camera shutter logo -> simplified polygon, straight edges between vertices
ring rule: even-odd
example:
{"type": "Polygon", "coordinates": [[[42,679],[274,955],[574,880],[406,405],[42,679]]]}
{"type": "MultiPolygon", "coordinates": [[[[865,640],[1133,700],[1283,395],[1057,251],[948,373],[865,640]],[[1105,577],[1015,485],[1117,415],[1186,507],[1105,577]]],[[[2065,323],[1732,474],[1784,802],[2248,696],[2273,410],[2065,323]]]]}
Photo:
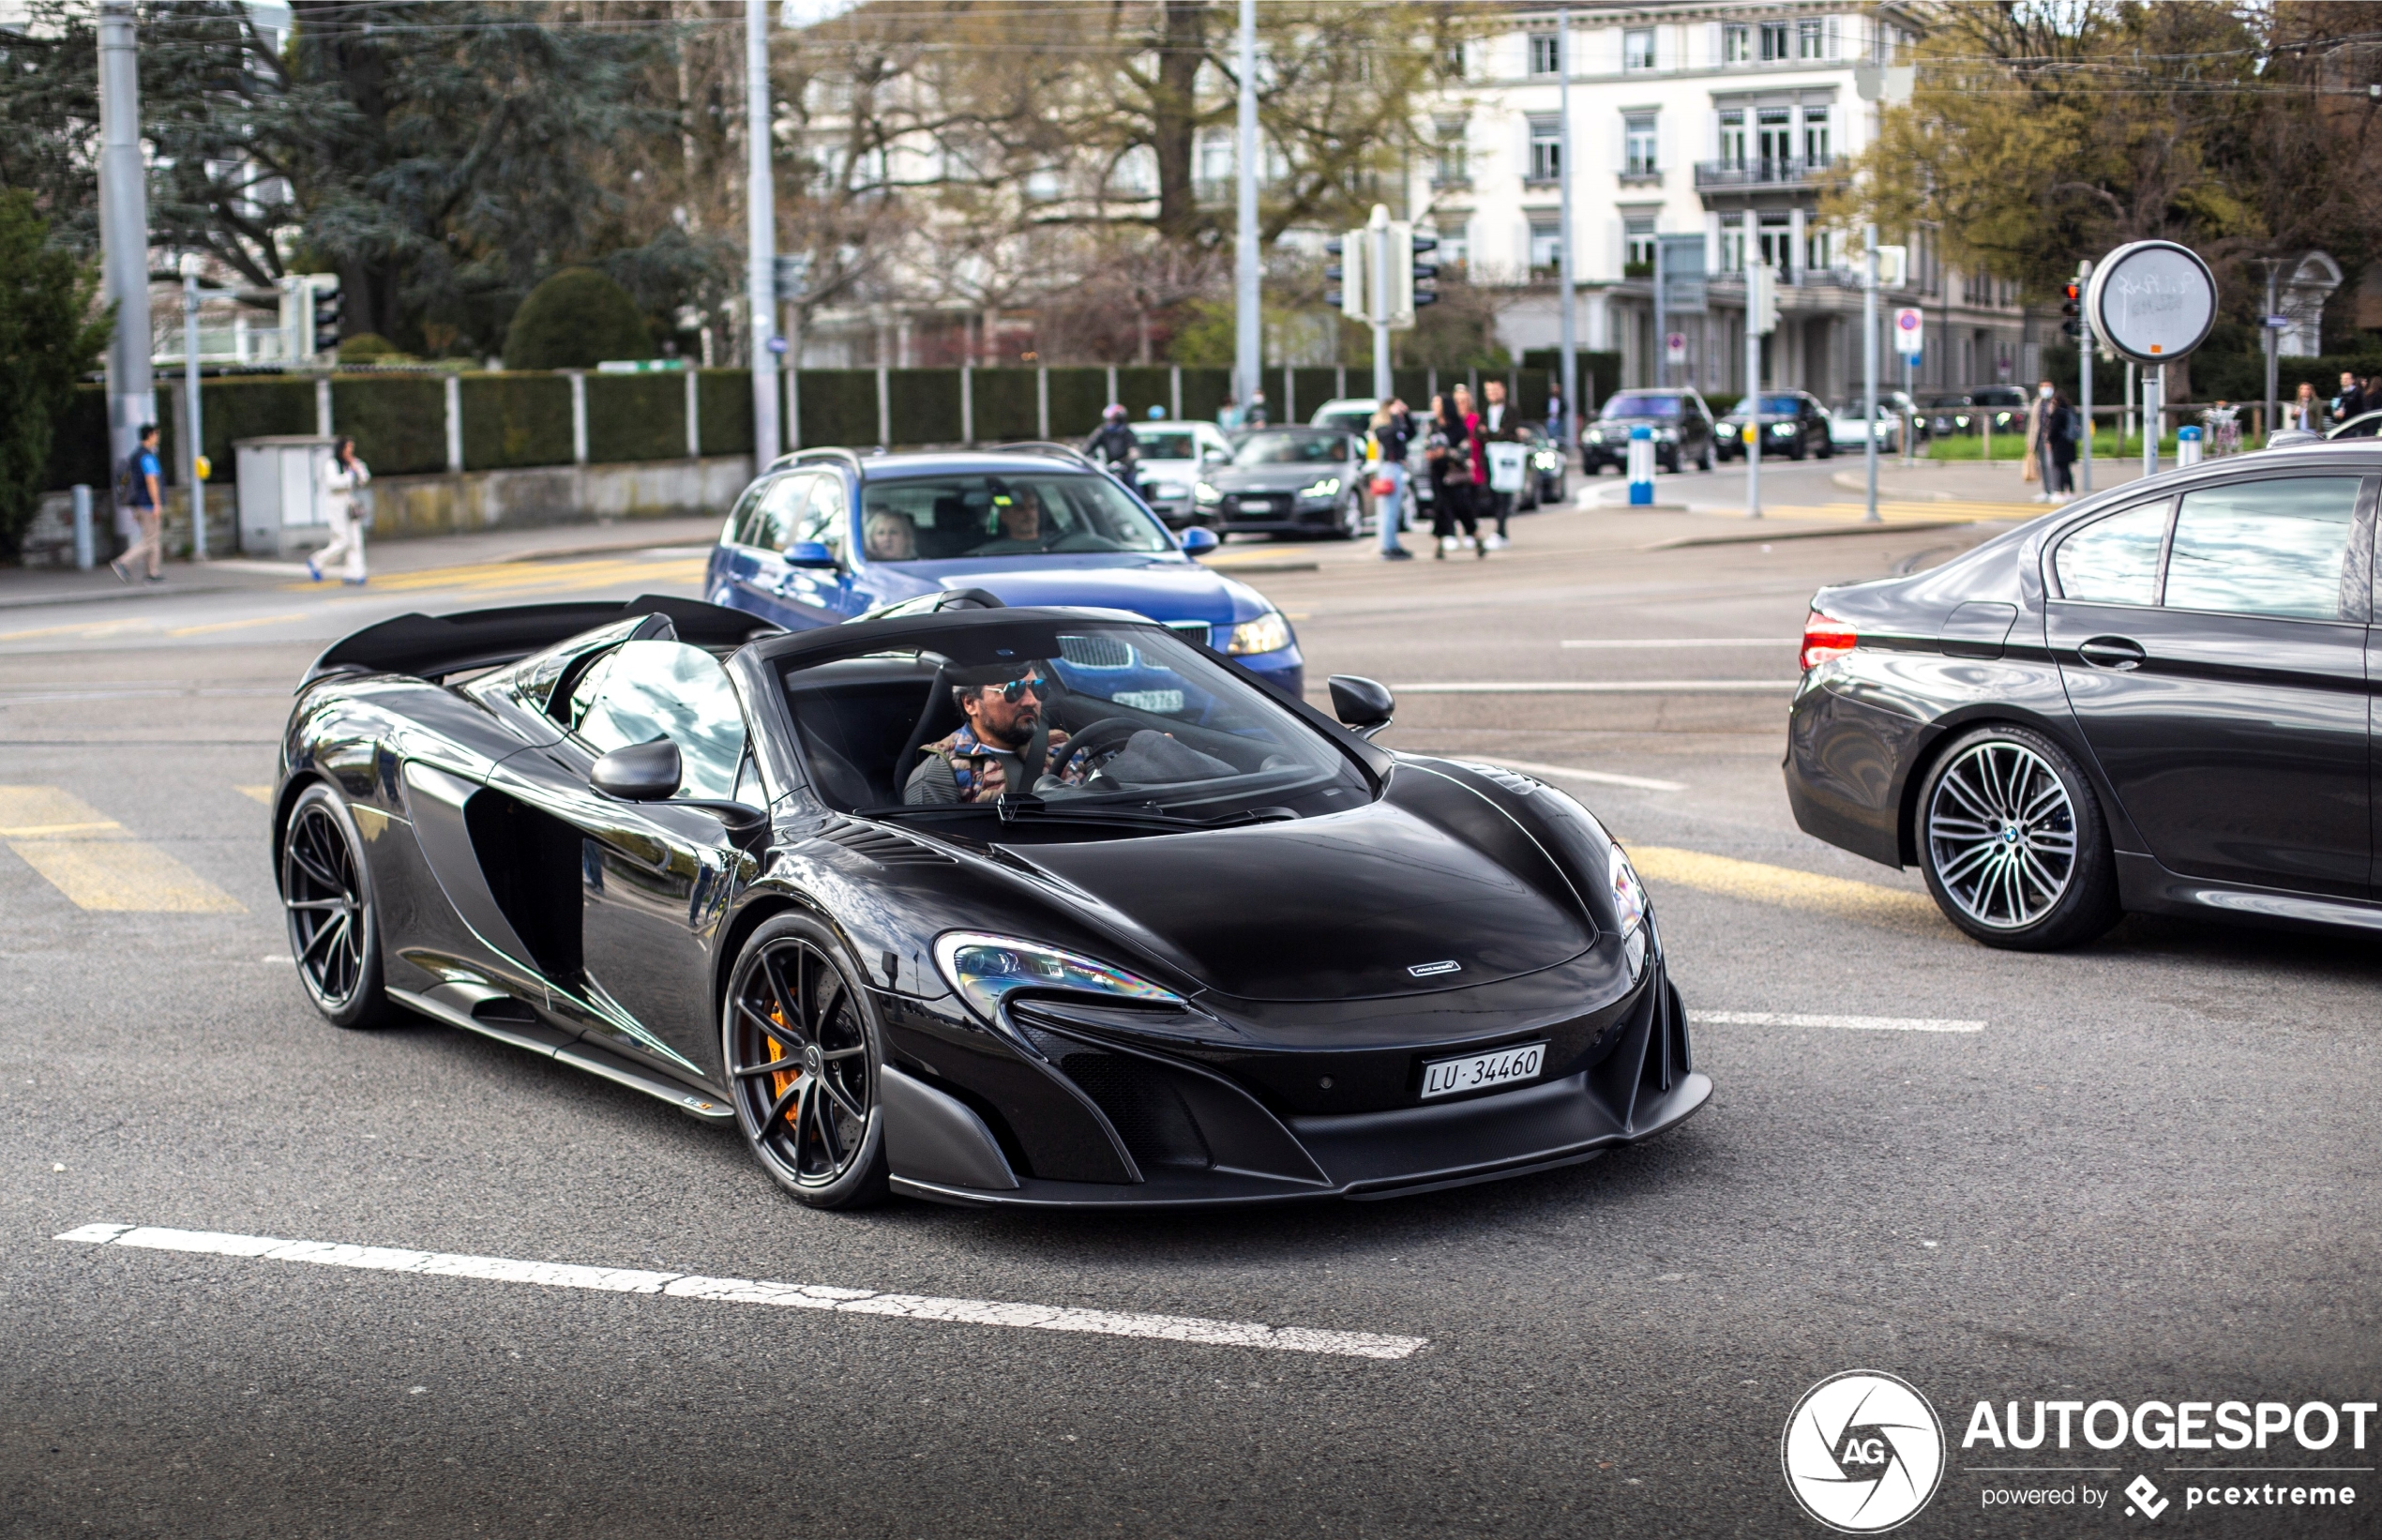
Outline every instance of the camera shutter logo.
{"type": "Polygon", "coordinates": [[[1917,1515],[1934,1496],[1945,1470],[1945,1440],[1940,1423],[1926,1398],[1906,1381],[1889,1374],[1848,1370],[1815,1384],[1795,1407],[1782,1437],[1782,1466],[1790,1493],[1814,1519],[1841,1533],[1870,1534],[1892,1530],[1917,1515]]]}

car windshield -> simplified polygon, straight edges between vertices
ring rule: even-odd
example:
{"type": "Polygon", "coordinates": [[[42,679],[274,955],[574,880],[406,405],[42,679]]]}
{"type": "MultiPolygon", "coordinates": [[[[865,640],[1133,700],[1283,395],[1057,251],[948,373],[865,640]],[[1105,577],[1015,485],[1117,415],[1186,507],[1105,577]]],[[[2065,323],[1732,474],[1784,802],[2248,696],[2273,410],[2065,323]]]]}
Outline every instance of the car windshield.
{"type": "Polygon", "coordinates": [[[1115,552],[1161,553],[1175,549],[1166,531],[1106,476],[1061,472],[1027,471],[1016,474],[950,475],[867,481],[863,497],[865,551],[872,561],[896,561],[1115,552]]]}
{"type": "Polygon", "coordinates": [[[1337,430],[1311,429],[1265,430],[1253,433],[1241,441],[1232,462],[1243,466],[1275,464],[1336,463],[1345,458],[1345,436],[1337,430]]]}
{"type": "Polygon", "coordinates": [[[1366,777],[1330,739],[1192,643],[1151,625],[1072,620],[955,627],[927,643],[894,651],[859,635],[847,652],[789,659],[781,677],[811,781],[832,806],[931,818],[992,810],[996,793],[1030,793],[1041,803],[1019,814],[1061,814],[1207,822],[1263,812],[1266,817],[1306,816],[1358,806],[1371,795],[1366,777]],[[1047,756],[1029,787],[1009,781],[1037,732],[1047,756]]]}
{"type": "Polygon", "coordinates": [[[1197,460],[1199,448],[1196,434],[1188,430],[1152,430],[1136,428],[1133,432],[1141,453],[1145,458],[1160,460],[1197,460]]]}
{"type": "Polygon", "coordinates": [[[1600,414],[1605,420],[1632,417],[1673,419],[1681,415],[1682,399],[1677,396],[1636,393],[1616,395],[1607,400],[1600,414]]]}
{"type": "Polygon", "coordinates": [[[1338,430],[1353,433],[1363,433],[1369,430],[1373,412],[1369,408],[1329,411],[1319,414],[1315,426],[1338,430]]]}
{"type": "Polygon", "coordinates": [[[1958,396],[1940,396],[1930,400],[1928,405],[1932,408],[1959,408],[1969,404],[1967,398],[1958,396]]]}

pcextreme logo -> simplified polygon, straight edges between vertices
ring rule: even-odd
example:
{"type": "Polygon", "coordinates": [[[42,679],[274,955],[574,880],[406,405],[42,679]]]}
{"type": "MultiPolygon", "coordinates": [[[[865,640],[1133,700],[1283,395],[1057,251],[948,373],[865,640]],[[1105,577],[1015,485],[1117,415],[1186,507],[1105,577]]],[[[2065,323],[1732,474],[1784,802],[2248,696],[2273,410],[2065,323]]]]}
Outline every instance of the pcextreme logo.
{"type": "Polygon", "coordinates": [[[1790,1492],[1815,1520],[1842,1533],[1871,1534],[1894,1529],[1921,1512],[1936,1493],[1945,1470],[1946,1440],[1941,1425],[1929,1402],[1909,1383],[1890,1374],[1855,1370],[1833,1375],[1809,1389],[1794,1408],[1781,1440],[1782,1467],[1790,1492]]]}

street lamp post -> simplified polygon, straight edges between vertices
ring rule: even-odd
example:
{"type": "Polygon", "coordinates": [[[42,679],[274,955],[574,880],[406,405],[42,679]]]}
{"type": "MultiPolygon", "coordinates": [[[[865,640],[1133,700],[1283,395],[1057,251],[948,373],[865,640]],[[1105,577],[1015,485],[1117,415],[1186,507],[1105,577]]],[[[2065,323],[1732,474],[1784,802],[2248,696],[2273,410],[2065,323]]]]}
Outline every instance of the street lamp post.
{"type": "Polygon", "coordinates": [[[769,344],[776,334],[774,184],[772,174],[772,118],[768,71],[767,0],[746,0],[746,125],[747,130],[747,307],[750,328],[749,360],[755,432],[754,467],[757,472],[777,458],[780,450],[778,377],[769,344]]]}
{"type": "Polygon", "coordinates": [[[1235,394],[1244,413],[1257,391],[1261,365],[1261,327],[1257,177],[1258,132],[1256,73],[1256,0],[1241,0],[1239,13],[1237,127],[1238,130],[1235,394]]]}
{"type": "Polygon", "coordinates": [[[138,73],[133,0],[102,0],[98,13],[98,44],[102,146],[99,168],[101,235],[105,298],[114,306],[114,330],[108,359],[109,426],[113,465],[121,465],[137,448],[140,428],[156,420],[156,396],[151,356],[151,317],[147,282],[147,233],[143,159],[139,140],[138,73]]]}
{"type": "Polygon", "coordinates": [[[1558,249],[1559,282],[1560,290],[1560,387],[1563,411],[1560,422],[1563,438],[1559,447],[1567,458],[1577,439],[1575,297],[1573,243],[1573,181],[1574,166],[1570,110],[1569,9],[1558,13],[1557,57],[1559,75],[1559,119],[1560,228],[1558,249]]]}
{"type": "Polygon", "coordinates": [[[1865,432],[1866,505],[1864,521],[1875,522],[1880,520],[1878,506],[1877,377],[1879,265],[1877,252],[1877,230],[1875,222],[1864,225],[1863,358],[1865,432]]]}
{"type": "Polygon", "coordinates": [[[199,346],[200,293],[197,256],[186,255],[182,261],[184,325],[185,455],[192,531],[192,560],[202,562],[208,559],[204,481],[200,473],[204,446],[199,346]]]}

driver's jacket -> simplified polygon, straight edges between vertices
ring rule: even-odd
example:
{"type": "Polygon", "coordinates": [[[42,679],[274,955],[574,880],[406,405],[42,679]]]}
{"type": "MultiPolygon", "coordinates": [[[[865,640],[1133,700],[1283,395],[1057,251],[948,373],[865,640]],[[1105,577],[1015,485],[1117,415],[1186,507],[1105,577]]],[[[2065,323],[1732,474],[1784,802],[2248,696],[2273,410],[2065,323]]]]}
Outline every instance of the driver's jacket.
{"type": "MultiPolygon", "coordinates": [[[[1000,796],[1007,791],[1008,763],[1018,756],[990,750],[975,734],[972,726],[963,726],[951,735],[922,747],[922,752],[944,762],[950,768],[959,803],[971,803],[1000,796]]],[[[1081,785],[1089,774],[1084,755],[1068,753],[1068,733],[1054,728],[1049,734],[1045,773],[1056,776],[1064,785],[1081,785]]],[[[926,770],[933,761],[921,761],[920,770],[926,770]]]]}

